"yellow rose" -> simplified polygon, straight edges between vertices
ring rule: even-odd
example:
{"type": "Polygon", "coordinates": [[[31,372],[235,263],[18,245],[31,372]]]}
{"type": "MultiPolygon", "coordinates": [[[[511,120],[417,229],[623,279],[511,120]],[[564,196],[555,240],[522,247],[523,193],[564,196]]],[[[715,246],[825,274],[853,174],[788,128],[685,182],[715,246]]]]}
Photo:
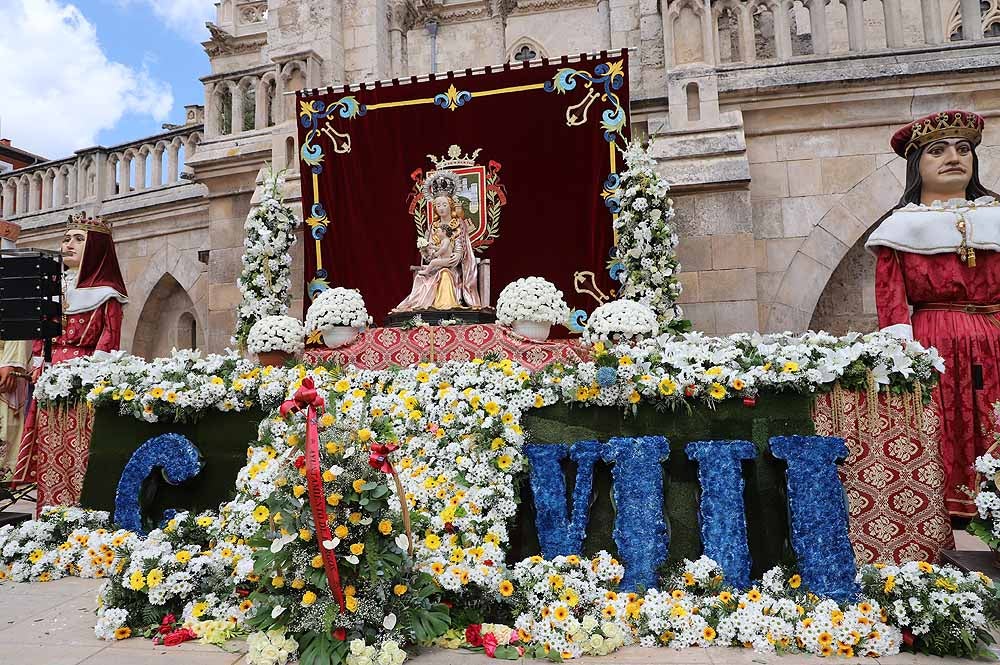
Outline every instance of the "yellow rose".
{"type": "Polygon", "coordinates": [[[300,578],[295,578],[291,583],[292,588],[298,590],[302,589],[305,585],[305,581],[300,578]]]}
{"type": "Polygon", "coordinates": [[[400,596],[404,595],[407,592],[408,588],[406,585],[398,584],[393,587],[393,591],[395,595],[400,596]]]}
{"type": "Polygon", "coordinates": [[[317,595],[311,591],[306,591],[302,599],[301,604],[304,606],[310,606],[315,603],[317,599],[317,595]]]}
{"type": "Polygon", "coordinates": [[[349,532],[348,527],[344,525],[339,525],[335,528],[334,533],[337,537],[342,539],[347,537],[349,532]]]}
{"type": "Polygon", "coordinates": [[[364,553],[365,545],[362,543],[355,543],[350,546],[350,551],[354,556],[359,556],[364,553]]]}
{"type": "Polygon", "coordinates": [[[323,560],[321,555],[316,555],[311,559],[310,565],[314,568],[318,569],[323,568],[323,560]]]}
{"type": "Polygon", "coordinates": [[[348,596],[345,600],[345,604],[347,609],[352,613],[357,611],[358,603],[357,599],[353,596],[348,596]]]}
{"type": "Polygon", "coordinates": [[[389,535],[392,531],[392,522],[389,520],[383,520],[379,522],[378,528],[379,532],[384,535],[389,535]]]}
{"type": "Polygon", "coordinates": [[[293,488],[293,495],[297,498],[299,498],[306,493],[306,488],[301,485],[295,485],[293,488]]]}
{"type": "Polygon", "coordinates": [[[271,583],[274,588],[280,588],[284,587],[285,581],[283,577],[279,575],[272,578],[271,583]]]}
{"type": "Polygon", "coordinates": [[[365,479],[360,478],[353,481],[352,486],[355,492],[361,493],[363,487],[366,483],[365,479]]]}

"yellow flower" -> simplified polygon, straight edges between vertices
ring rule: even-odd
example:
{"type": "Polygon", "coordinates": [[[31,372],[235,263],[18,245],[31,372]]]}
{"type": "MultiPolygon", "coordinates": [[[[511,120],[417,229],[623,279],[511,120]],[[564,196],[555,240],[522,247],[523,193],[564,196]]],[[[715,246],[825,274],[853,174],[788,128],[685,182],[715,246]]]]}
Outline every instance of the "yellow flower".
{"type": "Polygon", "coordinates": [[[440,537],[435,534],[430,534],[426,536],[424,544],[428,549],[432,550],[436,550],[440,547],[441,543],[440,537]]]}
{"type": "Polygon", "coordinates": [[[271,583],[274,588],[283,588],[285,584],[284,577],[279,575],[272,578],[271,583]]]}
{"type": "Polygon", "coordinates": [[[389,535],[392,531],[392,522],[389,520],[383,520],[379,522],[378,528],[379,532],[384,535],[389,535]]]}
{"type": "Polygon", "coordinates": [[[161,387],[156,387],[151,389],[148,394],[155,399],[159,399],[163,397],[165,390],[161,387]]]}
{"type": "Polygon", "coordinates": [[[146,579],[147,585],[150,589],[156,588],[163,581],[163,573],[161,569],[157,568],[152,568],[148,574],[146,579]]]}
{"type": "Polygon", "coordinates": [[[128,626],[124,626],[116,629],[114,633],[115,640],[121,640],[128,639],[131,635],[131,630],[128,626]]]}
{"type": "Polygon", "coordinates": [[[335,536],[342,539],[347,537],[349,532],[347,525],[338,525],[334,531],[335,536]]]}
{"type": "Polygon", "coordinates": [[[549,576],[548,580],[553,590],[557,590],[563,587],[564,583],[562,576],[556,574],[549,576]]]}
{"type": "Polygon", "coordinates": [[[357,611],[358,603],[356,597],[352,596],[348,596],[345,600],[345,604],[347,609],[352,613],[357,611]]]}
{"type": "Polygon", "coordinates": [[[350,389],[350,382],[346,379],[342,378],[335,383],[334,387],[335,391],[339,393],[343,393],[350,389]]]}
{"type": "Polygon", "coordinates": [[[760,601],[761,597],[761,593],[756,589],[751,589],[747,594],[747,599],[751,602],[757,603],[756,602],[760,601]]]}
{"type": "Polygon", "coordinates": [[[352,512],[348,517],[348,521],[352,524],[357,524],[361,522],[362,516],[360,512],[352,512]]]}
{"type": "Polygon", "coordinates": [[[259,505],[253,512],[253,517],[256,522],[262,523],[268,519],[270,515],[269,511],[267,507],[263,505],[259,505]]]}
{"type": "Polygon", "coordinates": [[[795,372],[799,370],[799,364],[793,361],[788,361],[784,363],[782,370],[783,373],[790,373],[795,372]]]}
{"type": "Polygon", "coordinates": [[[425,371],[421,370],[416,373],[414,377],[415,380],[420,383],[424,383],[428,382],[430,378],[429,374],[425,371]]]}
{"type": "Polygon", "coordinates": [[[632,404],[636,404],[641,400],[641,396],[639,392],[633,389],[628,398],[628,401],[632,404]]]}
{"type": "Polygon", "coordinates": [[[305,585],[305,581],[300,578],[295,578],[291,583],[292,588],[298,590],[302,589],[305,585]]]}
{"type": "Polygon", "coordinates": [[[292,491],[295,498],[299,498],[306,493],[306,488],[301,485],[295,485],[292,491]]]}
{"type": "Polygon", "coordinates": [[[30,553],[29,557],[29,562],[33,564],[38,562],[44,555],[43,551],[39,549],[35,549],[30,553]]]}
{"type": "Polygon", "coordinates": [[[310,541],[313,535],[311,531],[305,528],[301,528],[298,534],[300,539],[304,541],[310,541]]]}
{"type": "Polygon", "coordinates": [[[329,427],[333,425],[335,421],[334,417],[331,413],[327,412],[322,415],[319,420],[319,424],[323,427],[329,427]]]}
{"type": "Polygon", "coordinates": [[[718,366],[714,366],[706,371],[705,374],[708,376],[719,376],[722,372],[722,368],[718,366]]]}
{"type": "Polygon", "coordinates": [[[671,395],[675,392],[677,385],[670,377],[666,376],[659,381],[658,388],[660,393],[665,396],[671,395]]]}
{"type": "Polygon", "coordinates": [[[514,588],[513,584],[508,580],[504,580],[500,583],[499,590],[500,594],[504,597],[509,597],[513,594],[514,588]]]}
{"type": "Polygon", "coordinates": [[[924,573],[932,573],[934,569],[932,565],[925,561],[921,561],[916,565],[920,571],[924,573]]]}
{"type": "Polygon", "coordinates": [[[342,495],[337,493],[333,493],[327,496],[327,502],[330,506],[335,507],[339,505],[341,498],[342,500],[342,495]]]}
{"type": "Polygon", "coordinates": [[[213,517],[205,515],[207,516],[202,516],[197,518],[196,523],[199,526],[205,528],[210,527],[213,523],[213,517]]]}
{"type": "Polygon", "coordinates": [[[537,394],[534,399],[534,408],[542,408],[544,405],[544,400],[543,395],[537,394]]]}
{"type": "Polygon", "coordinates": [[[619,366],[629,366],[633,364],[632,360],[629,356],[625,355],[620,358],[618,362],[619,366]]]}
{"type": "Polygon", "coordinates": [[[716,635],[716,631],[710,626],[706,626],[703,630],[703,638],[707,641],[711,641],[715,639],[716,635]]]}
{"type": "Polygon", "coordinates": [[[364,552],[365,546],[363,543],[355,543],[350,546],[350,552],[356,556],[360,556],[364,552]]]}
{"type": "Polygon", "coordinates": [[[717,382],[713,382],[710,387],[708,392],[711,397],[717,400],[720,400],[726,397],[727,392],[724,386],[717,382]]]}
{"type": "Polygon", "coordinates": [[[604,343],[599,341],[594,344],[593,347],[594,352],[596,355],[600,355],[604,353],[606,348],[604,343]]]}
{"type": "Polygon", "coordinates": [[[131,401],[135,399],[136,395],[134,391],[130,389],[126,389],[122,394],[122,399],[126,401],[131,401]]]}
{"type": "Polygon", "coordinates": [[[207,611],[208,607],[208,602],[202,601],[194,604],[192,608],[192,617],[198,618],[202,616],[207,611]]]}
{"type": "Polygon", "coordinates": [[[129,585],[132,590],[138,590],[142,589],[145,585],[146,580],[144,575],[142,571],[134,571],[129,578],[129,585]]]}
{"type": "Polygon", "coordinates": [[[166,393],[165,398],[169,403],[175,403],[177,399],[177,393],[173,391],[169,391],[171,392],[166,393]]]}
{"type": "Polygon", "coordinates": [[[367,443],[371,439],[372,435],[371,430],[365,428],[357,431],[358,440],[362,443],[367,443]]]}
{"type": "Polygon", "coordinates": [[[310,606],[314,604],[317,599],[317,595],[312,591],[306,591],[303,596],[301,603],[304,606],[310,606]]]}
{"type": "Polygon", "coordinates": [[[400,596],[404,595],[407,592],[408,588],[406,585],[398,584],[393,587],[393,591],[395,595],[400,596]]]}
{"type": "Polygon", "coordinates": [[[508,455],[501,455],[497,460],[497,464],[500,469],[504,471],[509,470],[511,467],[513,462],[512,458],[508,455]]]}
{"type": "Polygon", "coordinates": [[[553,615],[556,620],[561,622],[565,620],[568,616],[569,612],[567,608],[562,606],[559,606],[554,610],[553,615]]]}
{"type": "Polygon", "coordinates": [[[322,556],[317,554],[312,558],[310,563],[311,567],[318,569],[323,568],[323,561],[322,556]]]}
{"type": "Polygon", "coordinates": [[[353,481],[352,486],[355,492],[360,493],[362,492],[362,488],[366,483],[366,479],[360,478],[353,481]]]}
{"type": "Polygon", "coordinates": [[[739,391],[743,390],[746,385],[744,381],[738,378],[734,378],[731,382],[731,385],[734,390],[739,391]]]}
{"type": "Polygon", "coordinates": [[[888,593],[892,592],[895,586],[895,575],[889,575],[886,580],[884,587],[884,592],[888,593]]]}
{"type": "Polygon", "coordinates": [[[500,406],[495,402],[491,400],[487,402],[484,406],[484,408],[490,416],[496,416],[500,411],[500,406]]]}
{"type": "Polygon", "coordinates": [[[186,564],[190,560],[192,555],[189,551],[185,550],[180,550],[175,554],[175,558],[178,562],[182,564],[186,564]]]}
{"type": "Polygon", "coordinates": [[[789,580],[789,586],[793,589],[797,589],[801,584],[801,576],[795,573],[789,580]]]}

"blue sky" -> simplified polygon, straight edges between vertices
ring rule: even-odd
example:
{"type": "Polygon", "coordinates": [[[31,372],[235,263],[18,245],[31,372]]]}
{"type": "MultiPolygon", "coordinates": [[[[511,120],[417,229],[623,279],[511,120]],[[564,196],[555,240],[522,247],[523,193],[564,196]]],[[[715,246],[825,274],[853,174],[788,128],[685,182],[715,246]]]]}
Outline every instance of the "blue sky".
{"type": "Polygon", "coordinates": [[[214,0],[0,0],[0,25],[5,26],[0,45],[0,113],[0,134],[18,147],[54,159],[69,156],[75,150],[96,145],[115,145],[159,133],[164,122],[183,123],[185,104],[203,103],[203,88],[198,78],[209,73],[209,62],[200,44],[208,35],[203,23],[215,17],[214,0]]]}
{"type": "MultiPolygon", "coordinates": [[[[182,123],[184,119],[184,104],[203,104],[203,87],[199,79],[210,72],[209,60],[195,35],[168,25],[162,18],[155,15],[151,6],[145,3],[133,2],[124,5],[118,0],[77,0],[76,5],[87,18],[96,26],[98,38],[106,55],[111,60],[135,66],[145,63],[151,76],[170,85],[173,97],[173,104],[166,122],[182,123]]],[[[98,135],[99,142],[104,145],[114,145],[159,132],[162,123],[145,114],[127,113],[112,128],[100,131],[98,135]]]]}

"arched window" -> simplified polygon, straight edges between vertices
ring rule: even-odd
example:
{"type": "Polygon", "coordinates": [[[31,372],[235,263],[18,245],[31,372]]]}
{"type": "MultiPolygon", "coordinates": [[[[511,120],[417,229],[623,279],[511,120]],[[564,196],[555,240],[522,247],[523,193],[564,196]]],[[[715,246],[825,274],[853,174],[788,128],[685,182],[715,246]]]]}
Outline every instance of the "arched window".
{"type": "Polygon", "coordinates": [[[537,52],[529,44],[522,44],[514,50],[513,60],[519,62],[526,62],[537,58],[538,56],[537,52]]]}
{"type": "Polygon", "coordinates": [[[198,349],[197,336],[197,322],[193,315],[189,312],[185,312],[179,317],[176,335],[177,348],[198,349]]]}
{"type": "Polygon", "coordinates": [[[717,32],[719,40],[719,58],[722,63],[737,62],[742,60],[738,18],[732,7],[725,7],[720,11],[717,21],[717,32]]]}
{"type": "Polygon", "coordinates": [[[296,163],[296,157],[295,138],[291,136],[286,138],[285,145],[285,166],[290,169],[294,167],[296,163]]]}
{"type": "Polygon", "coordinates": [[[695,122],[700,121],[700,98],[698,84],[694,82],[690,82],[685,87],[687,103],[687,116],[689,122],[695,122]]]}

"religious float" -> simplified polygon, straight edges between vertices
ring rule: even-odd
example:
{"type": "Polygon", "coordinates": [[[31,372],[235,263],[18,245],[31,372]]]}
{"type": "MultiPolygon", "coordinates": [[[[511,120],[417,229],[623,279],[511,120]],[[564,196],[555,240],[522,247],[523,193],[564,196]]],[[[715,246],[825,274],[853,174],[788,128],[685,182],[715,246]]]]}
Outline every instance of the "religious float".
{"type": "MultiPolygon", "coordinates": [[[[243,352],[176,351],[168,358],[145,360],[115,350],[55,363],[35,382],[35,397],[46,424],[38,436],[80,453],[73,482],[58,480],[64,501],[41,508],[39,519],[0,529],[0,577],[40,583],[69,575],[103,578],[95,634],[110,641],[144,634],[167,646],[196,638],[215,644],[244,633],[251,663],[397,664],[423,647],[466,648],[507,660],[530,656],[555,661],[610,653],[627,644],[679,648],[717,645],[828,656],[883,656],[905,649],[971,658],[985,654],[1000,615],[1000,598],[990,578],[935,563],[952,541],[933,392],[944,364],[935,349],[885,332],[835,337],[824,333],[703,336],[683,321],[672,202],[647,150],[627,138],[627,55],[618,52],[406,82],[298,93],[308,306],[303,322],[289,316],[291,254],[299,221],[282,201],[280,176],[265,174],[261,203],[249,214],[235,343],[243,352]],[[483,130],[515,112],[526,121],[500,133],[483,130]],[[407,183],[400,198],[366,194],[407,183]],[[387,150],[386,136],[407,139],[387,150]]],[[[984,455],[981,535],[998,545],[996,460],[984,455]]]]}

